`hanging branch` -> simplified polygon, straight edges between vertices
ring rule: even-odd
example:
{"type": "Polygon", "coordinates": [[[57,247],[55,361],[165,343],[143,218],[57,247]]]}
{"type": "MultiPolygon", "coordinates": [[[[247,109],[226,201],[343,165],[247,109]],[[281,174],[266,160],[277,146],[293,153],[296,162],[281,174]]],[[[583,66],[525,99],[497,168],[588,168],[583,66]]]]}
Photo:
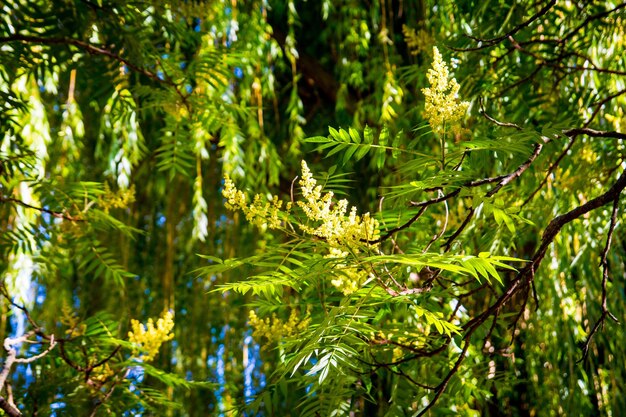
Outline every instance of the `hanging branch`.
{"type": "MultiPolygon", "coordinates": [[[[565,130],[562,132],[569,137],[574,137],[578,135],[586,135],[592,137],[600,137],[622,139],[626,139],[626,133],[624,133],[613,131],[600,131],[588,128],[575,128],[571,129],[565,130]]],[[[619,93],[622,94],[626,93],[626,90],[624,90],[619,93]]]]}
{"type": "MultiPolygon", "coordinates": [[[[533,281],[535,272],[545,255],[547,249],[564,226],[591,211],[612,202],[614,206],[612,219],[616,217],[618,200],[621,193],[626,187],[626,171],[624,171],[613,185],[605,193],[566,213],[553,218],[544,231],[541,243],[528,265],[519,272],[506,292],[497,299],[495,303],[482,313],[469,321],[462,327],[465,331],[463,349],[453,367],[436,388],[435,395],[428,405],[415,416],[422,416],[435,405],[445,390],[450,380],[459,370],[469,348],[471,335],[492,316],[498,315],[501,307],[520,291],[528,291],[528,287],[533,281]]],[[[606,292],[605,285],[608,278],[608,270],[604,269],[606,278],[603,277],[603,317],[608,316],[615,320],[615,316],[611,314],[606,306],[606,292]]],[[[605,261],[614,227],[613,219],[607,239],[607,244],[603,252],[603,266],[608,264],[605,261]]],[[[596,323],[590,336],[595,333],[603,320],[603,318],[596,323]]]]}
{"type": "Polygon", "coordinates": [[[179,85],[168,77],[159,77],[159,75],[135,64],[120,55],[96,45],[77,39],[62,37],[64,38],[48,38],[18,34],[17,33],[6,37],[0,37],[0,44],[12,42],[17,42],[38,44],[45,45],[71,45],[83,50],[92,55],[100,55],[105,56],[121,63],[134,71],[147,77],[154,81],[167,85],[173,88],[189,112],[192,107],[188,101],[188,96],[184,95],[180,89],[179,85]]]}
{"type": "Polygon", "coordinates": [[[530,26],[534,22],[544,15],[556,4],[556,0],[552,0],[548,3],[534,15],[527,20],[514,27],[513,29],[502,35],[491,39],[483,39],[467,34],[465,36],[481,44],[480,46],[465,48],[449,48],[455,51],[462,52],[476,51],[492,47],[506,39],[514,35],[521,30],[530,26]]]}
{"type": "Polygon", "coordinates": [[[604,323],[607,316],[611,318],[615,322],[619,324],[619,320],[609,310],[607,306],[607,284],[609,272],[609,268],[607,256],[611,245],[612,238],[617,221],[617,216],[619,205],[619,195],[613,200],[613,207],[606,243],[602,253],[600,264],[603,272],[602,285],[602,297],[601,306],[602,312],[589,334],[582,348],[583,353],[581,359],[577,362],[582,362],[587,358],[590,345],[593,338],[599,328],[604,326],[604,323]]]}
{"type": "Polygon", "coordinates": [[[605,205],[617,199],[626,186],[626,170],[620,176],[616,182],[603,194],[589,201],[588,202],[552,219],[544,231],[540,246],[535,252],[530,262],[519,272],[506,292],[498,298],[498,300],[485,311],[471,320],[462,327],[467,330],[481,325],[486,319],[497,311],[518,292],[531,282],[534,278],[534,274],[543,259],[548,248],[563,227],[567,224],[581,217],[589,212],[605,205]]]}

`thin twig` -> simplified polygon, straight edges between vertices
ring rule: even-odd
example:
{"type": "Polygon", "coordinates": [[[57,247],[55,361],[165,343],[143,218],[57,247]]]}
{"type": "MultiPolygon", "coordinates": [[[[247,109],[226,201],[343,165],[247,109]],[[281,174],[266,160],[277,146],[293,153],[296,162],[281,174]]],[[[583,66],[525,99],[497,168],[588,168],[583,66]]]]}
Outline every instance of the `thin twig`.
{"type": "Polygon", "coordinates": [[[594,336],[600,327],[603,327],[605,320],[607,316],[617,323],[619,324],[619,320],[610,312],[607,306],[607,284],[609,272],[608,258],[607,257],[611,244],[612,238],[617,221],[617,216],[619,205],[619,195],[614,198],[613,207],[606,243],[601,256],[601,265],[603,273],[602,284],[602,296],[601,307],[602,311],[600,316],[595,323],[586,340],[582,348],[583,353],[578,362],[582,362],[587,358],[590,345],[594,336]]]}
{"type": "Polygon", "coordinates": [[[457,373],[459,369],[461,364],[465,358],[470,344],[470,337],[474,330],[470,330],[464,338],[464,345],[462,350],[458,358],[453,367],[442,381],[436,388],[435,394],[433,398],[426,407],[423,408],[420,412],[416,414],[416,417],[422,416],[429,410],[434,406],[445,390],[452,377],[457,373]]]}
{"type": "Polygon", "coordinates": [[[467,226],[472,218],[475,211],[473,207],[471,207],[462,223],[459,227],[442,245],[445,249],[446,252],[450,250],[451,246],[454,241],[463,231],[467,226]]]}
{"type": "Polygon", "coordinates": [[[583,128],[587,128],[592,122],[596,116],[599,112],[603,105],[607,103],[613,99],[618,97],[626,93],[626,88],[625,88],[597,102],[593,105],[595,108],[588,120],[584,124],[583,128]]]}
{"type": "Polygon", "coordinates": [[[568,145],[561,153],[557,159],[552,163],[548,169],[546,174],[543,179],[539,185],[526,199],[521,205],[522,208],[531,201],[537,193],[541,190],[548,180],[554,169],[559,165],[561,161],[567,154],[574,144],[577,136],[573,136],[570,141],[568,145]]]}
{"type": "MultiPolygon", "coordinates": [[[[448,224],[449,218],[449,210],[448,205],[446,200],[442,203],[444,204],[445,212],[445,218],[443,226],[440,232],[435,234],[427,245],[423,250],[422,253],[426,253],[433,243],[439,239],[446,232],[448,224]]],[[[439,192],[440,196],[444,194],[440,190],[439,192]]]]}
{"type": "MultiPolygon", "coordinates": [[[[528,169],[541,152],[544,145],[540,143],[536,143],[534,147],[534,151],[525,162],[520,165],[516,170],[507,176],[502,180],[491,190],[486,194],[486,197],[491,197],[499,191],[503,187],[515,179],[522,175],[522,173],[528,169]]],[[[544,137],[544,143],[548,143],[549,139],[544,137]]]]}
{"type": "Polygon", "coordinates": [[[582,23],[571,31],[563,38],[559,39],[559,43],[565,43],[570,39],[578,32],[588,24],[594,20],[600,19],[607,16],[616,11],[622,8],[626,7],[626,2],[617,6],[612,9],[587,17],[582,23]]]}
{"type": "Polygon", "coordinates": [[[486,119],[495,124],[498,126],[503,127],[515,128],[517,130],[521,131],[522,127],[514,123],[506,122],[502,122],[497,120],[488,114],[485,109],[484,106],[483,98],[479,96],[479,100],[480,112],[486,119]]]}
{"type": "Polygon", "coordinates": [[[545,14],[556,4],[556,0],[552,0],[548,3],[534,15],[527,20],[514,27],[513,29],[500,36],[489,39],[482,39],[469,35],[464,35],[467,37],[482,44],[476,47],[464,48],[450,48],[453,50],[463,52],[482,50],[493,46],[497,44],[520,31],[521,30],[528,27],[535,21],[545,14]]]}
{"type": "Polygon", "coordinates": [[[374,244],[382,242],[388,239],[398,232],[407,228],[420,218],[425,211],[428,205],[434,204],[434,202],[429,204],[425,204],[421,206],[419,211],[409,220],[407,222],[400,226],[389,230],[386,234],[382,236],[377,239],[370,240],[366,239],[361,239],[361,241],[371,244],[374,244]]]}

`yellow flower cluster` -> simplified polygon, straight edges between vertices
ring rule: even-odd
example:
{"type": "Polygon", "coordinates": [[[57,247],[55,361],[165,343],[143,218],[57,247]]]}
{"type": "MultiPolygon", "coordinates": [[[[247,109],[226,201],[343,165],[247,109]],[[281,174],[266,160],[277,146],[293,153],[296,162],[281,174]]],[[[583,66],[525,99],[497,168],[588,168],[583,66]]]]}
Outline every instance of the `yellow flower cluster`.
{"type": "MultiPolygon", "coordinates": [[[[254,198],[252,204],[248,205],[246,196],[242,191],[238,190],[231,179],[226,174],[222,194],[227,200],[225,205],[227,209],[234,210],[241,210],[246,217],[247,221],[254,224],[261,229],[268,227],[271,229],[277,229],[282,225],[279,217],[280,211],[283,205],[283,201],[276,198],[272,199],[272,203],[268,202],[263,202],[261,196],[257,194],[254,198]]],[[[289,212],[291,208],[291,203],[286,203],[286,211],[289,212]]]]}
{"type": "Polygon", "coordinates": [[[133,184],[127,189],[120,189],[116,192],[112,191],[106,182],[104,185],[104,194],[99,197],[99,205],[107,214],[111,208],[126,208],[135,201],[135,189],[133,184]]]}
{"type": "Polygon", "coordinates": [[[334,193],[331,191],[322,196],[322,188],[313,177],[305,161],[302,161],[302,177],[299,183],[302,188],[302,193],[305,201],[298,201],[297,203],[309,220],[322,223],[317,227],[301,225],[301,229],[307,233],[323,238],[333,247],[345,246],[352,247],[359,246],[362,240],[375,240],[378,236],[378,222],[367,213],[362,216],[357,215],[356,207],[352,207],[348,216],[346,216],[348,205],[347,200],[343,199],[333,205],[333,199],[334,193]]]}
{"type": "Polygon", "coordinates": [[[136,345],[136,353],[140,351],[142,359],[146,362],[150,362],[157,355],[158,351],[162,344],[174,338],[174,334],[170,332],[174,326],[173,314],[166,310],[157,321],[156,325],[151,317],[145,325],[136,320],[131,320],[131,326],[132,330],[128,333],[129,341],[136,345]]]}
{"type": "Polygon", "coordinates": [[[334,277],[331,281],[331,284],[339,290],[345,295],[351,294],[357,291],[363,284],[366,280],[368,276],[367,272],[361,269],[337,266],[339,269],[334,273],[334,277]]]}
{"type": "MultiPolygon", "coordinates": [[[[328,258],[346,258],[350,252],[359,253],[359,247],[367,246],[374,248],[378,245],[366,243],[379,238],[378,221],[372,218],[369,213],[359,216],[356,207],[352,207],[348,214],[348,201],[344,199],[337,201],[333,200],[334,195],[333,191],[323,194],[321,185],[318,185],[305,161],[301,161],[302,175],[300,183],[303,198],[296,203],[306,217],[306,222],[297,224],[304,233],[324,239],[329,246],[328,258]]],[[[271,229],[281,228],[281,219],[286,219],[291,209],[291,203],[287,203],[285,211],[280,211],[284,204],[281,200],[275,199],[271,202],[264,202],[260,196],[256,195],[252,203],[248,204],[247,197],[244,193],[236,188],[232,180],[226,175],[222,193],[226,200],[226,208],[233,210],[241,210],[249,222],[263,229],[267,227],[271,229]]],[[[338,271],[330,282],[346,295],[358,290],[367,277],[367,273],[357,268],[348,268],[344,263],[335,266],[338,271]]]]}
{"type": "Polygon", "coordinates": [[[308,326],[311,320],[309,316],[301,319],[297,311],[295,309],[291,311],[289,319],[285,322],[281,321],[274,313],[271,318],[260,319],[252,309],[249,313],[249,324],[253,329],[253,336],[258,338],[265,337],[271,342],[278,342],[281,338],[295,335],[305,330],[308,326]]]}
{"type": "Polygon", "coordinates": [[[448,126],[453,132],[460,132],[459,122],[466,113],[469,106],[469,102],[462,102],[458,100],[459,85],[454,78],[449,79],[449,72],[447,66],[437,48],[433,47],[434,60],[431,69],[428,70],[427,77],[431,86],[432,87],[421,89],[425,97],[425,109],[424,114],[435,133],[443,133],[448,126]]]}
{"type": "MultiPolygon", "coordinates": [[[[307,233],[326,239],[330,246],[328,258],[346,258],[349,253],[346,249],[350,248],[354,253],[358,253],[358,247],[362,245],[364,240],[375,240],[379,237],[378,221],[371,218],[369,213],[365,213],[362,217],[357,215],[356,207],[351,208],[349,215],[347,215],[348,202],[344,199],[340,200],[333,205],[333,192],[322,195],[322,188],[313,177],[305,161],[302,161],[302,178],[300,182],[304,201],[298,201],[298,205],[304,212],[308,219],[320,224],[316,227],[300,225],[301,229],[307,233]]],[[[348,267],[344,264],[335,265],[335,270],[331,284],[341,291],[344,295],[348,295],[358,290],[368,277],[367,272],[355,267],[348,267]]],[[[378,246],[375,244],[367,244],[371,247],[378,246]]]]}
{"type": "Polygon", "coordinates": [[[115,375],[115,371],[110,367],[108,362],[105,362],[105,364],[94,369],[90,377],[93,380],[98,382],[98,385],[105,383],[113,376],[115,375]]]}

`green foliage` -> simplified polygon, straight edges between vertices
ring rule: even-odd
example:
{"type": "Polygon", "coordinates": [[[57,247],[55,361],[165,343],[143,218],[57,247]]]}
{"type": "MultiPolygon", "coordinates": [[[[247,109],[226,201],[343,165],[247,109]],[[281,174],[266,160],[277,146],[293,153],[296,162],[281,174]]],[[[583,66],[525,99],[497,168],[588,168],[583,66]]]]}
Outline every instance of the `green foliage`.
{"type": "Polygon", "coordinates": [[[275,416],[616,415],[624,409],[625,343],[616,321],[625,322],[623,211],[626,105],[625,4],[614,2],[436,1],[364,2],[354,0],[221,2],[88,0],[7,0],[0,21],[0,330],[4,346],[0,383],[3,414],[88,416],[115,415],[161,416],[254,415],[275,416]],[[166,312],[174,314],[174,340],[161,344],[154,362],[147,362],[129,336],[166,312]]]}

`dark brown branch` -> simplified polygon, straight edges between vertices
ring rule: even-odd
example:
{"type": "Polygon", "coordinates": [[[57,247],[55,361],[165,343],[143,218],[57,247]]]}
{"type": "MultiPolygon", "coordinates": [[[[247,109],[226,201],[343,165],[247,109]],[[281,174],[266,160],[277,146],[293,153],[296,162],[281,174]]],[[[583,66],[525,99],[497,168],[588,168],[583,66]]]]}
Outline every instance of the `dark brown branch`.
{"type": "Polygon", "coordinates": [[[606,192],[582,205],[575,208],[564,214],[555,217],[548,225],[544,231],[540,245],[534,254],[530,262],[519,272],[506,292],[499,297],[488,309],[465,324],[463,328],[469,331],[478,327],[490,316],[494,314],[519,291],[524,288],[534,279],[535,272],[543,259],[548,248],[563,227],[567,224],[579,218],[589,212],[614,201],[626,187],[626,172],[622,172],[619,178],[606,192]]]}
{"type": "MultiPolygon", "coordinates": [[[[503,187],[515,179],[522,175],[522,173],[528,169],[541,152],[543,148],[543,144],[537,143],[534,147],[534,151],[525,162],[520,165],[516,170],[508,175],[503,179],[491,190],[486,194],[487,197],[491,197],[499,191],[503,187]]],[[[547,143],[550,139],[544,138],[544,142],[547,143]]]]}
{"type": "Polygon", "coordinates": [[[419,387],[428,390],[433,391],[437,388],[432,386],[418,382],[413,378],[404,372],[400,369],[395,370],[391,368],[389,368],[390,371],[403,377],[413,384],[419,387]]]}
{"type": "MultiPolygon", "coordinates": [[[[527,285],[532,282],[536,270],[539,266],[549,246],[560,231],[562,227],[589,212],[605,205],[612,201],[614,205],[613,215],[612,219],[617,217],[616,212],[620,194],[626,187],[626,170],[620,176],[610,189],[603,194],[564,214],[556,217],[550,222],[544,231],[541,243],[529,264],[520,271],[507,291],[492,305],[486,311],[472,319],[463,326],[466,333],[463,339],[465,343],[462,351],[454,366],[436,388],[435,395],[428,405],[419,412],[416,416],[422,416],[436,403],[443,393],[453,375],[458,371],[469,347],[471,335],[491,316],[496,316],[499,312],[501,307],[513,297],[520,290],[528,290],[527,285]]],[[[606,299],[603,297],[603,314],[617,320],[606,308],[606,299]]],[[[603,259],[607,252],[612,231],[607,238],[607,245],[603,253],[603,259]]],[[[601,323],[599,319],[590,335],[596,332],[601,323]]],[[[602,297],[606,295],[604,289],[602,297]]]]}
{"type": "Polygon", "coordinates": [[[115,347],[115,348],[109,355],[100,361],[92,365],[90,365],[89,369],[90,371],[94,369],[103,365],[110,360],[120,351],[121,347],[121,345],[119,345],[115,347]]]}
{"type": "Polygon", "coordinates": [[[417,357],[431,357],[436,355],[444,351],[447,347],[450,340],[447,336],[446,338],[446,342],[440,346],[431,350],[421,349],[408,345],[403,344],[389,339],[374,339],[370,340],[370,343],[378,345],[391,345],[396,346],[409,351],[413,353],[417,357]]]}
{"type": "Polygon", "coordinates": [[[536,76],[541,70],[544,66],[539,65],[528,75],[505,87],[500,91],[500,96],[501,96],[506,92],[530,80],[536,76]]]}
{"type": "Polygon", "coordinates": [[[79,372],[86,372],[86,368],[83,367],[77,364],[70,359],[66,353],[65,348],[65,341],[60,341],[59,346],[59,348],[60,356],[65,363],[71,367],[79,372]]]}
{"type": "Polygon", "coordinates": [[[79,217],[69,215],[64,213],[51,210],[41,207],[37,207],[29,204],[21,200],[12,197],[8,197],[0,196],[0,202],[12,202],[27,208],[32,209],[49,214],[54,217],[74,222],[84,222],[85,220],[79,217]]]}
{"type": "Polygon", "coordinates": [[[535,21],[545,14],[556,4],[556,0],[552,0],[548,3],[534,15],[527,20],[521,23],[508,32],[500,36],[489,39],[482,39],[469,35],[464,35],[471,39],[482,44],[476,47],[464,48],[450,48],[453,50],[463,52],[482,50],[493,46],[508,38],[509,37],[514,35],[521,30],[531,25],[535,21]]]}
{"type": "Polygon", "coordinates": [[[34,320],[31,316],[27,308],[21,305],[14,302],[8,292],[4,283],[0,284],[0,294],[2,294],[12,306],[22,311],[33,328],[36,334],[42,337],[46,340],[50,340],[50,337],[46,335],[42,332],[41,328],[34,320]]]}
{"type": "MultiPolygon", "coordinates": [[[[370,244],[379,243],[389,238],[395,233],[408,227],[416,221],[422,215],[425,208],[431,205],[446,201],[451,198],[457,196],[460,192],[462,187],[475,187],[490,183],[499,182],[496,186],[485,195],[490,197],[497,193],[501,188],[520,176],[526,171],[538,156],[543,148],[543,144],[537,143],[533,152],[526,161],[519,166],[514,172],[496,177],[486,178],[465,183],[455,190],[449,193],[432,199],[419,202],[410,202],[411,206],[420,208],[421,210],[407,222],[400,226],[390,230],[383,236],[375,240],[370,240],[362,239],[362,241],[370,244]]],[[[514,128],[521,130],[522,128],[516,124],[500,122],[487,114],[483,109],[482,114],[489,120],[501,126],[514,128]]],[[[544,143],[549,142],[548,138],[543,137],[544,143]]],[[[449,238],[445,245],[452,241],[449,238]]],[[[440,190],[441,186],[435,189],[440,190]]]]}
{"type": "MultiPolygon", "coordinates": [[[[512,36],[509,39],[513,47],[508,50],[512,51],[516,50],[526,55],[533,57],[538,65],[534,72],[528,77],[526,77],[520,81],[525,81],[533,76],[544,66],[564,72],[564,75],[570,74],[574,71],[591,71],[616,75],[626,75],[626,72],[622,71],[605,68],[601,68],[592,62],[591,58],[574,51],[563,53],[551,59],[547,59],[540,55],[523,47],[533,42],[528,41],[524,42],[517,42],[512,36]],[[579,66],[562,65],[562,61],[570,57],[576,57],[591,63],[591,67],[583,65],[579,66]]],[[[506,89],[512,88],[521,82],[517,82],[506,89]]]]}
{"type": "Polygon", "coordinates": [[[106,56],[124,64],[136,72],[144,75],[147,77],[159,82],[165,82],[158,75],[136,65],[126,59],[115,53],[97,46],[77,39],[67,38],[48,38],[18,34],[14,34],[7,37],[0,37],[0,44],[11,42],[19,42],[40,44],[49,45],[72,45],[81,49],[82,49],[91,54],[96,54],[106,56]]]}
{"type": "Polygon", "coordinates": [[[414,207],[425,207],[445,201],[453,197],[454,197],[460,193],[460,188],[459,188],[443,196],[420,202],[416,202],[410,201],[410,205],[414,207]]]}
{"type": "Polygon", "coordinates": [[[590,117],[584,125],[584,128],[587,128],[592,122],[595,118],[596,116],[599,112],[603,105],[607,103],[613,99],[618,97],[624,94],[626,94],[626,88],[625,88],[595,103],[594,104],[595,109],[590,117]]]}
{"type": "Polygon", "coordinates": [[[515,318],[511,327],[511,337],[509,345],[510,347],[514,343],[518,324],[525,312],[529,297],[529,291],[527,288],[523,295],[522,299],[523,299],[521,307],[518,313],[515,318]]]}
{"type": "Polygon", "coordinates": [[[596,67],[595,66],[589,67],[584,66],[576,67],[578,66],[557,65],[553,64],[549,65],[555,68],[573,71],[592,71],[600,73],[604,73],[618,75],[626,75],[626,72],[622,71],[596,67]]]}
{"type": "Polygon", "coordinates": [[[446,252],[449,251],[453,242],[463,231],[467,226],[472,218],[474,213],[474,208],[472,207],[469,211],[461,225],[459,227],[442,245],[445,249],[446,252]]]}
{"type": "Polygon", "coordinates": [[[374,244],[382,242],[388,239],[398,232],[407,228],[421,217],[421,216],[425,211],[428,205],[435,204],[433,203],[422,205],[420,209],[412,218],[402,225],[398,227],[391,229],[384,235],[377,239],[372,240],[362,239],[362,241],[370,244],[374,244]]]}
{"type": "MultiPolygon", "coordinates": [[[[415,381],[415,379],[411,377],[401,370],[398,366],[404,363],[414,360],[419,356],[416,355],[409,355],[399,360],[391,362],[382,362],[378,361],[374,356],[373,359],[373,363],[368,362],[361,359],[357,358],[358,361],[372,368],[372,370],[365,372],[360,372],[356,371],[356,373],[363,374],[371,374],[375,372],[380,368],[384,368],[385,369],[393,374],[398,375],[403,377],[415,385],[421,388],[428,390],[434,391],[435,387],[415,381]]],[[[444,348],[448,345],[444,344],[444,348]]]]}
{"type": "Polygon", "coordinates": [[[116,375],[116,379],[112,382],[110,387],[102,399],[102,400],[96,403],[89,417],[94,417],[98,414],[98,409],[109,400],[116,388],[120,381],[124,379],[127,375],[129,371],[129,368],[126,368],[123,372],[123,374],[116,375]]]}
{"type": "Polygon", "coordinates": [[[507,127],[514,128],[517,130],[522,130],[522,127],[514,123],[504,122],[499,121],[494,118],[487,113],[484,107],[483,97],[479,97],[480,114],[482,114],[486,119],[500,127],[507,127]]]}
{"type": "MultiPolygon", "coordinates": [[[[624,133],[613,131],[600,131],[588,128],[575,128],[571,129],[565,130],[563,132],[566,136],[573,137],[579,135],[586,135],[592,137],[617,138],[615,139],[626,139],[626,133],[624,133]]],[[[625,91],[623,91],[622,95],[625,91]]]]}
{"type": "Polygon", "coordinates": [[[464,338],[464,345],[462,351],[459,356],[453,367],[442,381],[436,388],[436,391],[434,396],[427,406],[422,409],[416,416],[417,417],[423,416],[424,414],[434,406],[445,390],[451,379],[458,371],[462,363],[466,356],[470,343],[470,337],[474,330],[470,330],[464,338]]]}
{"type": "Polygon", "coordinates": [[[587,17],[580,25],[575,28],[563,38],[558,40],[559,43],[565,43],[570,39],[577,33],[592,21],[600,19],[607,16],[616,11],[622,8],[626,7],[626,3],[623,3],[607,11],[603,12],[587,17]]]}
{"type": "Polygon", "coordinates": [[[4,397],[0,396],[0,409],[1,409],[5,412],[7,416],[12,417],[21,417],[23,416],[21,412],[13,405],[8,402],[4,397]]]}

